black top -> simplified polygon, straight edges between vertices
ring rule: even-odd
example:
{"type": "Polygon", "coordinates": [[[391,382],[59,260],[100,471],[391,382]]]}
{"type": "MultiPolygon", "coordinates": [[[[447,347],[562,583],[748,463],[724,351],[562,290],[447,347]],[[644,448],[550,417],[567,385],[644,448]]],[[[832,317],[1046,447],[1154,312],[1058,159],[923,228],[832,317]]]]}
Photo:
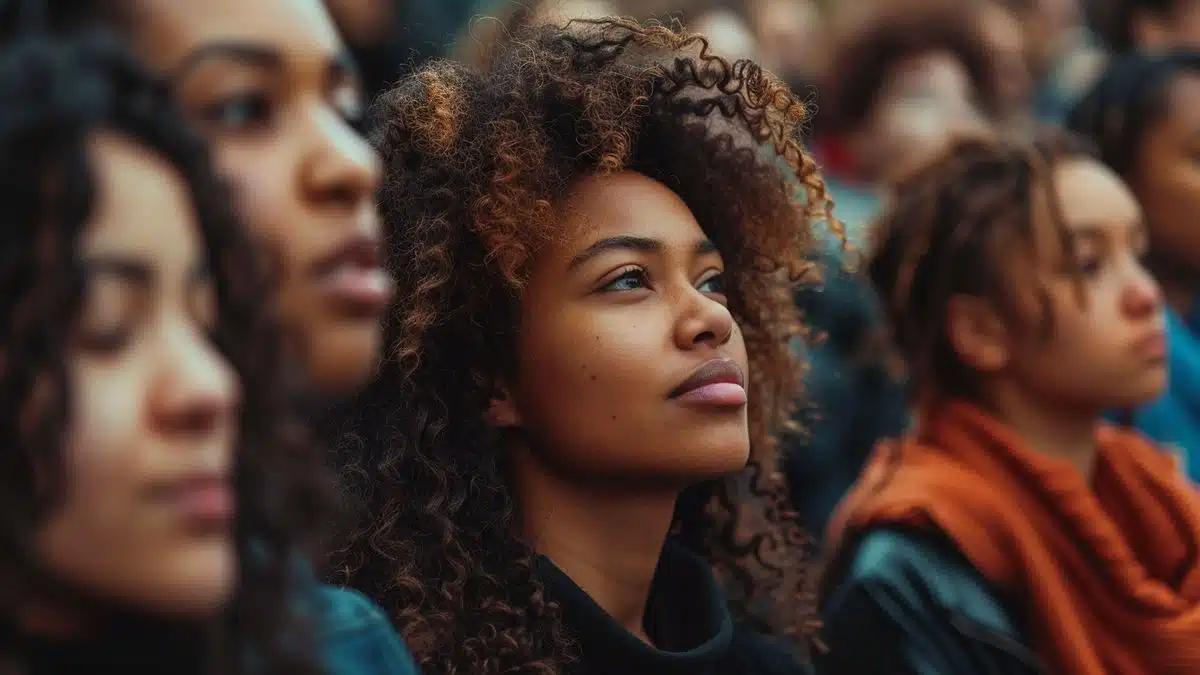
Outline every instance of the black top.
{"type": "Polygon", "coordinates": [[[816,656],[818,671],[823,675],[958,675],[964,673],[986,673],[996,675],[1036,675],[1050,673],[1031,647],[1017,607],[994,588],[947,539],[934,533],[884,528],[869,531],[851,545],[830,571],[828,593],[822,607],[823,621],[822,640],[829,650],[816,656]]]}
{"type": "Polygon", "coordinates": [[[200,675],[205,665],[206,651],[201,631],[197,625],[123,615],[106,617],[99,630],[85,638],[36,635],[21,632],[9,623],[0,623],[0,663],[15,661],[20,667],[19,671],[28,675],[71,675],[99,673],[120,673],[124,675],[200,675]]]}
{"type": "Polygon", "coordinates": [[[784,645],[737,626],[729,611],[722,592],[708,564],[678,543],[669,542],[665,548],[653,581],[645,615],[645,630],[655,645],[647,644],[625,629],[547,558],[538,558],[539,572],[547,588],[547,592],[562,608],[564,623],[580,644],[580,661],[571,672],[582,675],[798,675],[810,672],[784,645]]]}

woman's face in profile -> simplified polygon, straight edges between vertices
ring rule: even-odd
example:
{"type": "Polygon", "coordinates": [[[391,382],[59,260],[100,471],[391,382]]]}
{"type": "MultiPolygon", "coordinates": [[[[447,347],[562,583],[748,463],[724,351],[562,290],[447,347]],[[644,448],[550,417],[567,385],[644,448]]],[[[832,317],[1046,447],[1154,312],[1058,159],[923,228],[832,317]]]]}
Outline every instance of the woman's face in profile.
{"type": "Polygon", "coordinates": [[[508,398],[493,405],[492,418],[499,425],[517,427],[543,465],[592,480],[629,478],[685,484],[743,469],[749,458],[746,388],[747,357],[742,334],[726,305],[725,264],[685,204],[666,186],[636,172],[580,180],[563,207],[565,236],[538,256],[523,294],[517,381],[507,383],[508,398]]]}
{"type": "Polygon", "coordinates": [[[220,609],[234,588],[237,567],[233,535],[234,501],[232,478],[240,386],[237,376],[209,339],[216,322],[216,298],[188,189],[178,172],[162,159],[121,136],[98,135],[89,147],[98,190],[92,216],[77,245],[85,276],[85,294],[67,356],[68,378],[71,384],[70,426],[64,453],[65,495],[36,533],[36,551],[53,578],[92,597],[160,614],[203,615],[220,609]]]}
{"type": "Polygon", "coordinates": [[[221,170],[234,180],[245,220],[263,241],[278,264],[281,278],[280,307],[310,386],[319,392],[334,393],[355,389],[372,374],[381,347],[380,319],[390,300],[393,284],[379,266],[380,226],[373,197],[381,175],[378,157],[356,129],[365,109],[356,69],[321,0],[206,0],[200,3],[171,0],[138,0],[136,33],[141,54],[171,78],[181,101],[212,143],[221,170]]]}

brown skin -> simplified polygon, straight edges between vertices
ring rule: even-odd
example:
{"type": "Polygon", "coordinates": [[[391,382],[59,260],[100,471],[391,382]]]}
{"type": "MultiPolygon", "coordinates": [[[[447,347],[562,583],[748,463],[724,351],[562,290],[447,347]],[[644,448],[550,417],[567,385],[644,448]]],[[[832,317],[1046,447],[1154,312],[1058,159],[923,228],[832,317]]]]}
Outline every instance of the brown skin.
{"type": "Polygon", "coordinates": [[[235,372],[208,337],[216,321],[214,287],[204,270],[203,248],[192,206],[178,171],[153,154],[123,138],[106,134],[95,137],[90,148],[98,179],[98,200],[93,218],[80,241],[80,254],[90,269],[82,309],[67,364],[74,396],[65,462],[68,479],[64,504],[40,526],[34,546],[51,572],[98,596],[155,613],[204,617],[219,613],[233,593],[238,574],[231,518],[195,518],[181,500],[165,498],[163,487],[200,472],[230,479],[233,465],[241,387],[235,372]]]}
{"type": "Polygon", "coordinates": [[[750,440],[746,404],[727,406],[689,404],[671,397],[672,390],[712,359],[731,359],[744,374],[748,369],[745,342],[728,308],[722,284],[724,264],[686,205],[669,188],[638,173],[624,172],[607,177],[582,179],[565,204],[567,236],[538,256],[523,295],[519,350],[522,367],[509,397],[493,404],[494,422],[518,430],[522,441],[514,450],[514,479],[524,519],[524,534],[538,552],[550,557],[606,610],[644,640],[643,616],[655,567],[681,490],[695,482],[740,471],[749,460],[750,440]],[[603,247],[621,237],[636,237],[647,246],[603,247]]]}
{"type": "Polygon", "coordinates": [[[945,139],[956,133],[966,133],[983,124],[984,116],[973,101],[974,93],[970,76],[961,62],[952,53],[939,51],[911,57],[897,62],[891,67],[864,127],[849,137],[855,156],[860,157],[867,176],[886,182],[890,176],[935,153],[945,139]]]}
{"type": "Polygon", "coordinates": [[[1195,0],[1177,0],[1175,9],[1165,15],[1158,15],[1151,12],[1139,11],[1132,18],[1132,36],[1138,49],[1150,51],[1165,51],[1181,48],[1194,48],[1200,45],[1200,3],[1195,0]]]}
{"type": "Polygon", "coordinates": [[[1130,172],[1130,184],[1145,212],[1152,250],[1151,266],[1163,287],[1170,305],[1185,316],[1192,313],[1196,275],[1194,270],[1200,269],[1200,234],[1195,225],[1195,215],[1200,212],[1200,124],[1200,75],[1181,75],[1170,89],[1165,118],[1148,129],[1130,172]]]}
{"type": "Polygon", "coordinates": [[[1017,278],[1011,279],[1016,315],[982,299],[959,296],[952,300],[947,311],[947,332],[960,359],[980,375],[980,398],[1037,449],[1072,462],[1086,474],[1090,474],[1094,453],[1094,424],[1105,410],[1131,407],[1152,399],[1164,390],[1167,380],[1166,357],[1159,342],[1165,330],[1161,289],[1140,262],[1149,242],[1136,199],[1117,176],[1095,160],[1073,159],[1054,167],[1053,178],[1066,232],[1073,243],[1074,255],[1054,245],[1046,192],[1035,200],[1035,227],[1045,238],[1042,258],[1013,265],[1015,269],[1042,269],[1040,290],[1017,278]],[[1039,290],[1045,294],[1052,330],[1047,333],[1035,329],[1040,316],[1039,290]]]}
{"type": "Polygon", "coordinates": [[[314,267],[355,236],[379,236],[379,226],[373,198],[381,174],[376,154],[349,122],[361,115],[363,104],[354,71],[345,59],[345,48],[320,0],[207,0],[202,3],[181,3],[174,0],[144,0],[136,3],[135,40],[142,57],[172,78],[183,104],[212,139],[220,167],[232,178],[251,228],[263,239],[280,264],[281,284],[279,303],[309,389],[333,394],[357,387],[373,373],[381,338],[378,310],[366,310],[331,292],[314,267]],[[237,45],[237,49],[212,50],[215,45],[237,45]]]}

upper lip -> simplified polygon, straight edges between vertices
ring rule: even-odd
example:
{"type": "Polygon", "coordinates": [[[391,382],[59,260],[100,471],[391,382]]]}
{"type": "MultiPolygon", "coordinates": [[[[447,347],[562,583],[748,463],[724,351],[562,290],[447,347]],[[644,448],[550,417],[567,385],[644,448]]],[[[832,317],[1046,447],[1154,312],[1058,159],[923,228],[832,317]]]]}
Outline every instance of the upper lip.
{"type": "Polygon", "coordinates": [[[319,276],[333,271],[345,265],[349,265],[361,269],[371,269],[380,267],[381,259],[381,238],[377,235],[367,232],[358,232],[344,239],[339,246],[318,261],[314,267],[314,273],[319,276]]]}
{"type": "Polygon", "coordinates": [[[671,391],[668,398],[675,398],[694,390],[708,385],[720,383],[729,383],[744,386],[744,375],[741,368],[731,359],[719,358],[708,361],[696,369],[681,383],[671,391]]]}

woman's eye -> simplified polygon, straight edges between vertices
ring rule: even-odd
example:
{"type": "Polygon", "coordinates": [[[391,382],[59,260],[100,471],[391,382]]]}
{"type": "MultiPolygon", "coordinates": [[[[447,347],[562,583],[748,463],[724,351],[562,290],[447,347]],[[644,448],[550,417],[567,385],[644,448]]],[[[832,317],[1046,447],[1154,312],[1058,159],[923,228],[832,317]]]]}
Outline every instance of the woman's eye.
{"type": "Polygon", "coordinates": [[[268,96],[261,92],[249,92],[226,97],[218,102],[204,106],[201,110],[200,116],[204,123],[222,130],[239,131],[262,128],[268,124],[272,110],[271,102],[268,96]]]}
{"type": "Polygon", "coordinates": [[[603,287],[601,291],[608,292],[618,292],[636,290],[648,287],[648,279],[645,270],[638,268],[633,268],[624,272],[603,287]]]}
{"type": "Polygon", "coordinates": [[[702,282],[698,289],[705,293],[718,294],[722,295],[726,293],[726,279],[724,273],[718,273],[702,282]]]}

